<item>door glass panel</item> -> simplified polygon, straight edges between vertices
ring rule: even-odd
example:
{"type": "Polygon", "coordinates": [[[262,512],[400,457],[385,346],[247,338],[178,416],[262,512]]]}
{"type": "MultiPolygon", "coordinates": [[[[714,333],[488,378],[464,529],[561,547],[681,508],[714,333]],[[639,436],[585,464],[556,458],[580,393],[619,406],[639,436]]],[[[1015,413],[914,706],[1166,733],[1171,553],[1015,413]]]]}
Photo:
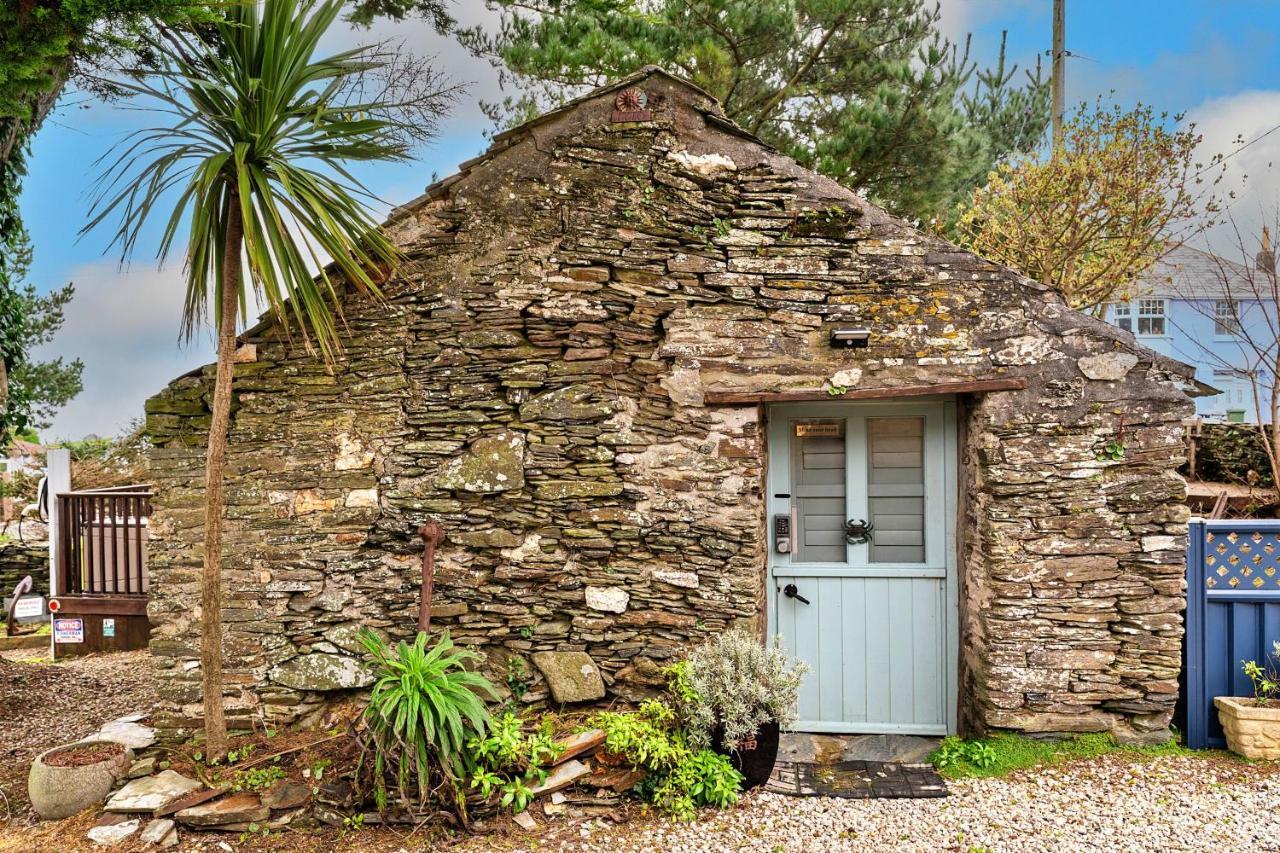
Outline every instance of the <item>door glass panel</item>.
{"type": "Polygon", "coordinates": [[[793,502],[797,512],[794,558],[797,562],[846,562],[847,552],[844,530],[846,501],[846,458],[844,421],[840,419],[795,421],[792,440],[793,502]]]}
{"type": "Polygon", "coordinates": [[[867,418],[867,483],[868,508],[874,536],[868,550],[868,560],[872,563],[923,563],[925,559],[924,499],[924,419],[920,417],[903,418],[867,418]]]}

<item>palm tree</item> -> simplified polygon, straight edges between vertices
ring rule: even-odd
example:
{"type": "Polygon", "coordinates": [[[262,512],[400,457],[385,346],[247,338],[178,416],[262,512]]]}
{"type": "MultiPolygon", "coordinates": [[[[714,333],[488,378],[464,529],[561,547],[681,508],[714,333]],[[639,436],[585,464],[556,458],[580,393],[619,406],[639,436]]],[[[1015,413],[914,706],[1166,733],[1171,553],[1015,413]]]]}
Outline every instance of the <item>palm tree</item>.
{"type": "Polygon", "coordinates": [[[344,283],[372,299],[381,299],[379,284],[400,259],[398,251],[376,225],[363,201],[371,198],[344,163],[406,159],[414,127],[396,119],[395,105],[378,98],[362,102],[369,78],[385,65],[376,51],[359,49],[315,59],[318,42],[339,15],[339,0],[250,0],[227,5],[222,18],[203,34],[161,31],[155,48],[165,59],[160,69],[123,84],[168,119],[164,126],[147,128],[125,137],[102,163],[102,174],[86,231],[116,219],[113,241],[127,258],[146,223],[166,208],[158,257],[163,261],[186,223],[186,294],[181,333],[188,338],[207,320],[210,305],[217,332],[217,359],[206,467],[206,507],[201,595],[203,704],[207,754],[216,759],[226,752],[222,669],[221,578],[223,487],[238,320],[251,294],[267,303],[284,329],[297,328],[308,351],[317,348],[328,361],[340,350],[340,292],[344,283]],[[316,274],[325,255],[331,261],[316,274]]]}

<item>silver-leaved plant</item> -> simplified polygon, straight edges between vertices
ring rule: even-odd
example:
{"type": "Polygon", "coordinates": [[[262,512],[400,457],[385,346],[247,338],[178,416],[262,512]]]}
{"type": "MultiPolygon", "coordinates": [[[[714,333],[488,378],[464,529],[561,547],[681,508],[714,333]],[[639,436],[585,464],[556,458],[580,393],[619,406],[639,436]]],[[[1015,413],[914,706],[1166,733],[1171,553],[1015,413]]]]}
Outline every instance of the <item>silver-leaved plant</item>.
{"type": "Polygon", "coordinates": [[[762,724],[776,720],[784,729],[795,721],[799,686],[808,667],[803,663],[792,661],[781,647],[781,638],[776,638],[773,645],[767,647],[754,636],[741,629],[733,629],[717,636],[694,650],[685,663],[676,667],[674,689],[677,705],[687,728],[691,745],[696,749],[710,746],[714,730],[723,726],[723,744],[731,747],[742,739],[755,735],[762,724]]]}

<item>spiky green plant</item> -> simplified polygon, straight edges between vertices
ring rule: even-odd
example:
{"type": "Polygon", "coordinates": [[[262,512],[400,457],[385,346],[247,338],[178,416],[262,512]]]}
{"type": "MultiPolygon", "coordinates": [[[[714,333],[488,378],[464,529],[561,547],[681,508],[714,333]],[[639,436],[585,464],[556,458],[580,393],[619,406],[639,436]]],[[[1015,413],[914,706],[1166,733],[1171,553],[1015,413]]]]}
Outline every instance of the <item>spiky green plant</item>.
{"type": "Polygon", "coordinates": [[[428,650],[426,633],[419,632],[412,644],[401,641],[393,647],[372,630],[362,628],[358,639],[374,662],[376,678],[365,714],[372,747],[374,793],[380,808],[385,808],[387,799],[386,779],[392,776],[404,803],[426,801],[436,778],[453,788],[466,777],[468,755],[464,747],[469,740],[484,736],[491,722],[484,700],[499,698],[494,686],[482,676],[465,668],[478,655],[454,645],[447,633],[428,650]]]}

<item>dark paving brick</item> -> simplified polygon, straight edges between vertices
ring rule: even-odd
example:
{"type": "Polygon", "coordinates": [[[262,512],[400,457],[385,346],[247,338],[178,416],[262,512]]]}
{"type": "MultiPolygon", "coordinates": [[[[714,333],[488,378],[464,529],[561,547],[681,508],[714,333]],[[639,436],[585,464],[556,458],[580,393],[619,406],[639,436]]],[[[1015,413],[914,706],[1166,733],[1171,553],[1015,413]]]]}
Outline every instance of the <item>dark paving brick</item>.
{"type": "Polygon", "coordinates": [[[946,783],[929,764],[910,764],[864,761],[846,761],[828,764],[778,761],[765,788],[772,792],[793,796],[829,796],[847,798],[930,798],[947,796],[946,783]]]}

